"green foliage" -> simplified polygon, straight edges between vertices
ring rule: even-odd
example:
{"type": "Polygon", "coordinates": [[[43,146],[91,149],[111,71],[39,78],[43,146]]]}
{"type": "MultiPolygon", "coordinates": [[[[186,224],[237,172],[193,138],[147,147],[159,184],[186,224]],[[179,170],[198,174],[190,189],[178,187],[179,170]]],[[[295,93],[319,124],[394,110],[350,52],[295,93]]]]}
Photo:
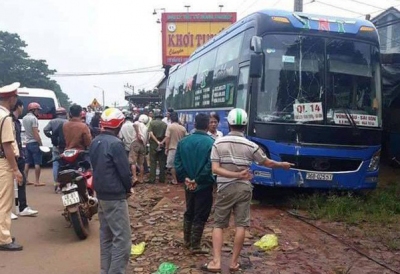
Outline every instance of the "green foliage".
{"type": "Polygon", "coordinates": [[[62,92],[61,88],[56,81],[50,79],[49,76],[54,74],[57,71],[49,68],[45,60],[37,60],[30,58],[24,49],[28,45],[18,36],[20,35],[6,32],[0,31],[0,86],[6,85],[15,82],[20,82],[23,87],[50,89],[54,91],[61,105],[68,108],[71,102],[70,101],[68,95],[62,92]]]}
{"type": "Polygon", "coordinates": [[[298,209],[307,210],[311,216],[318,219],[323,218],[332,221],[341,221],[350,224],[359,224],[363,222],[373,223],[397,223],[400,219],[400,185],[397,183],[392,183],[365,195],[358,195],[351,192],[343,193],[315,193],[311,195],[301,195],[292,200],[293,206],[298,209]]]}

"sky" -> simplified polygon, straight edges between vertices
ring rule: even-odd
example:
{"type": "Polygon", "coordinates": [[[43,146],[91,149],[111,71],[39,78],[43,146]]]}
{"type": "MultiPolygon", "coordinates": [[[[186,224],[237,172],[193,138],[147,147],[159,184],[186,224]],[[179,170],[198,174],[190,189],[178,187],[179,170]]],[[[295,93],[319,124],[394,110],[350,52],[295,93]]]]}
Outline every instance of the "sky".
{"type": "MultiPolygon", "coordinates": [[[[162,10],[157,10],[157,15],[153,15],[153,10],[163,8],[168,12],[186,12],[189,4],[189,12],[218,12],[223,4],[222,12],[237,12],[238,19],[258,10],[271,8],[293,11],[293,0],[168,0],[71,0],[67,1],[45,0],[0,0],[0,30],[18,34],[28,45],[25,50],[32,58],[46,60],[50,68],[56,70],[60,74],[101,73],[149,68],[150,72],[133,74],[71,77],[53,77],[74,103],[89,105],[95,97],[101,103],[104,89],[105,105],[126,105],[124,98],[124,85],[134,86],[135,90],[142,89],[153,89],[163,76],[161,53],[161,25],[156,23],[162,10]]],[[[374,17],[388,8],[393,6],[400,9],[400,0],[335,0],[304,0],[304,12],[337,16],[360,18],[369,13],[374,17]]]]}

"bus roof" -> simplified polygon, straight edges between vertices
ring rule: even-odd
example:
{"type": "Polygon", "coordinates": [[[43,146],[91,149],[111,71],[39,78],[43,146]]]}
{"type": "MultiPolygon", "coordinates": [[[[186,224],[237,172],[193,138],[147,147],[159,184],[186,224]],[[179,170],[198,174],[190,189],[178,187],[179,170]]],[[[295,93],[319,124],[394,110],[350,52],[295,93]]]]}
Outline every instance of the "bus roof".
{"type": "Polygon", "coordinates": [[[211,39],[205,44],[194,51],[188,61],[197,55],[201,55],[204,51],[208,51],[209,47],[218,45],[222,43],[226,40],[247,29],[255,26],[256,30],[255,35],[264,35],[268,33],[292,33],[332,36],[337,36],[362,40],[377,44],[379,43],[378,35],[375,27],[372,22],[362,19],[349,18],[321,15],[303,13],[279,10],[262,10],[249,15],[238,21],[211,39]]]}

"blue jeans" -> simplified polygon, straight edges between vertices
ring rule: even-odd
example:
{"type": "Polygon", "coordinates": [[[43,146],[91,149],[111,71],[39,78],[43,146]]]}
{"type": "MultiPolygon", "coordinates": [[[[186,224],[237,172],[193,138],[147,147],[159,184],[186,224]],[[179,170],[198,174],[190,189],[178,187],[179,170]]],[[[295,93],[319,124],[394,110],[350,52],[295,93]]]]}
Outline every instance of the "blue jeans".
{"type": "Polygon", "coordinates": [[[120,200],[99,200],[99,205],[98,214],[100,225],[101,274],[124,274],[126,270],[129,261],[131,248],[131,231],[128,208],[128,204],[126,199],[120,200]]]}
{"type": "Polygon", "coordinates": [[[43,164],[42,163],[42,153],[39,147],[39,143],[37,142],[26,143],[26,164],[39,165],[43,164]]]}
{"type": "MultiPolygon", "coordinates": [[[[54,182],[57,182],[58,173],[59,167],[59,163],[58,161],[54,161],[52,165],[52,169],[53,173],[54,182]]],[[[53,146],[52,155],[52,159],[53,159],[59,156],[60,154],[58,148],[54,147],[53,146]]]]}

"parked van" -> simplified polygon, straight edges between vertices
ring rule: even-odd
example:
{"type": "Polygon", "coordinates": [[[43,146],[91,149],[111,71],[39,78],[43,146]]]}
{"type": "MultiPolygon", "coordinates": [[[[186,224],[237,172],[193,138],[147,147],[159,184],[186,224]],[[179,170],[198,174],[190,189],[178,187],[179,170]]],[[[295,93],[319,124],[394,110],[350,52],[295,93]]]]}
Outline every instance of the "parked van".
{"type": "MultiPolygon", "coordinates": [[[[43,158],[43,163],[47,162],[52,156],[51,148],[52,149],[51,139],[45,136],[43,129],[56,115],[56,110],[59,106],[59,102],[55,95],[54,91],[44,89],[34,88],[18,88],[18,96],[22,101],[24,105],[24,111],[21,117],[19,117],[22,123],[22,118],[26,115],[27,111],[27,107],[29,103],[34,102],[39,103],[42,109],[39,114],[38,118],[39,124],[39,134],[41,138],[44,147],[50,148],[50,152],[45,154],[43,158]]],[[[23,148],[25,147],[26,141],[25,131],[23,127],[22,130],[21,136],[23,148]]]]}

